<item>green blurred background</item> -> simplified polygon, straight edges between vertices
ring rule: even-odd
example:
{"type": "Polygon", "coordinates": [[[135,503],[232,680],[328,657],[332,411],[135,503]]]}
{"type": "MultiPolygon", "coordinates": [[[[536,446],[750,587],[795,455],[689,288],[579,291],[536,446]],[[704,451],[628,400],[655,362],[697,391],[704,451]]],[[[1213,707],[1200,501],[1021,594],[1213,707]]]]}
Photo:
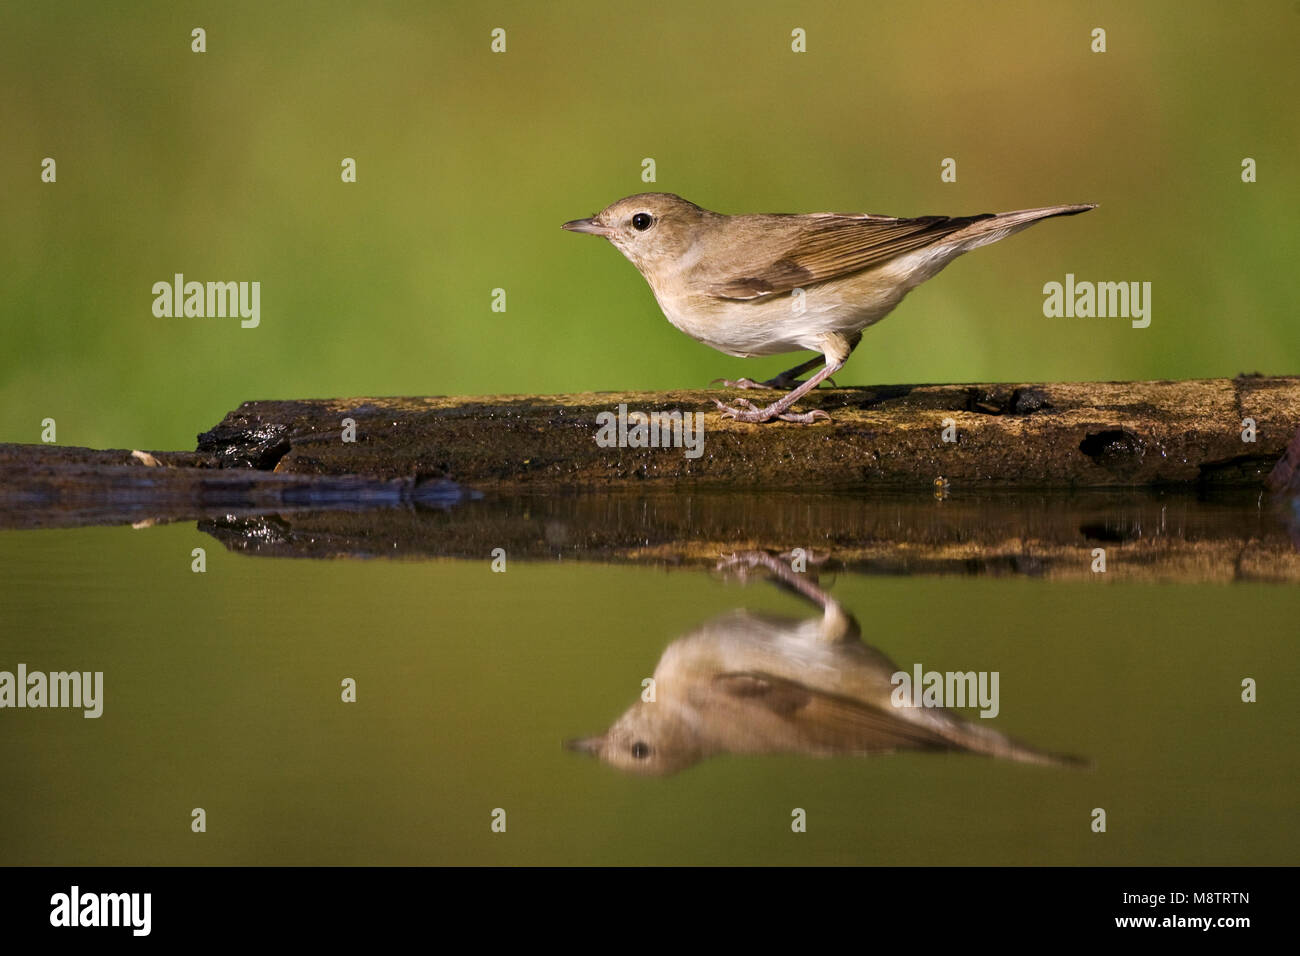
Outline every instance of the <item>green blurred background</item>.
{"type": "Polygon", "coordinates": [[[42,418],[56,418],[60,444],[183,449],[242,400],[287,397],[532,392],[698,386],[719,375],[765,376],[793,363],[786,358],[731,360],[672,329],[634,269],[603,242],[560,232],[559,224],[644,189],[670,190],[721,212],[866,211],[897,215],[964,214],[1065,202],[1099,201],[1100,211],[1049,224],[958,261],[867,336],[840,384],[941,381],[1113,379],[1300,372],[1300,341],[1290,278],[1296,263],[1297,50],[1300,4],[1189,2],[1046,4],[1032,2],[740,3],[134,3],[117,5],[10,1],[0,6],[0,323],[0,441],[38,441],[42,418]],[[1044,319],[1041,286],[1072,271],[1081,279],[1153,282],[1152,326],[1135,331],[1122,319],[1044,319]],[[179,272],[192,279],[261,281],[262,326],[247,331],[230,319],[154,318],[151,285],[179,272]],[[43,157],[58,160],[58,183],[39,182],[43,157]],[[340,182],[342,157],[358,160],[358,183],[340,182]],[[489,52],[492,28],[507,29],[507,53],[489,52]],[[1240,161],[1257,159],[1259,182],[1241,183],[1240,161]],[[942,158],[958,160],[957,183],[939,181],[942,158]],[[192,27],[206,28],[208,52],[190,52],[192,27]],[[790,52],[792,28],[807,30],[808,53],[790,52]],[[1091,29],[1106,28],[1108,52],[1091,53],[1091,29]],[[506,288],[508,312],[490,311],[490,291],[506,288]],[[657,183],[641,182],[642,158],[657,160],[657,183]]]}

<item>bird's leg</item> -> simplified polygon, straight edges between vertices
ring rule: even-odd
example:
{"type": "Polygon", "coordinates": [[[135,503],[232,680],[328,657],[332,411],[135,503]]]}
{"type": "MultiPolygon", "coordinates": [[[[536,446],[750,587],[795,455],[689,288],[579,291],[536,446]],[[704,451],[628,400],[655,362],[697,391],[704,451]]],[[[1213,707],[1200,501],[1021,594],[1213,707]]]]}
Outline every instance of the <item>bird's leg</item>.
{"type": "Polygon", "coordinates": [[[742,378],[737,380],[719,379],[712,380],[710,384],[722,384],[727,387],[745,389],[779,389],[786,390],[796,388],[799,384],[799,376],[823,364],[825,359],[821,356],[817,356],[812,359],[785,371],[772,378],[762,382],[755,382],[747,378],[742,378]]]}
{"type": "Polygon", "coordinates": [[[860,636],[859,623],[825,590],[802,573],[796,573],[788,563],[762,551],[748,551],[721,556],[716,569],[739,571],[743,581],[745,571],[761,566],[769,570],[775,577],[777,585],[793,593],[821,609],[824,615],[814,633],[818,640],[830,643],[857,640],[860,636]]]}
{"type": "Polygon", "coordinates": [[[816,386],[843,367],[844,363],[852,349],[849,340],[839,333],[832,332],[822,336],[825,364],[821,370],[783,397],[765,408],[758,408],[746,399],[737,399],[734,405],[742,407],[730,407],[715,398],[715,403],[726,417],[731,417],[738,421],[757,423],[769,421],[775,418],[805,424],[811,423],[821,418],[829,420],[831,416],[820,410],[804,413],[789,413],[788,409],[816,386]]]}
{"type": "MultiPolygon", "coordinates": [[[[746,389],[769,389],[790,390],[800,386],[799,376],[824,364],[825,360],[823,356],[817,356],[762,382],[755,382],[747,378],[742,378],[737,380],[719,379],[712,380],[709,384],[722,384],[727,387],[746,389]]],[[[860,343],[862,332],[852,334],[848,341],[849,354],[860,343]]],[[[833,387],[837,387],[832,379],[825,380],[833,387]]]]}

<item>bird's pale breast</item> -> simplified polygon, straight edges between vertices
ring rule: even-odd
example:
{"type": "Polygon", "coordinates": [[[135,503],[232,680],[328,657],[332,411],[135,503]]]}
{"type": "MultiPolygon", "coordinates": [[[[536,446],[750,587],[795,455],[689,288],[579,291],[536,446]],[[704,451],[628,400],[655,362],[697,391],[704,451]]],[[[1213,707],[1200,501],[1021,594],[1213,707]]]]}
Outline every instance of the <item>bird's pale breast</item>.
{"type": "Polygon", "coordinates": [[[805,350],[819,351],[821,338],[826,332],[856,333],[884,317],[906,293],[895,283],[881,280],[879,273],[854,276],[819,284],[803,292],[782,294],[755,300],[721,299],[704,295],[666,296],[656,290],[656,297],[667,318],[676,328],[693,338],[724,353],[739,357],[762,356],[805,350]]]}

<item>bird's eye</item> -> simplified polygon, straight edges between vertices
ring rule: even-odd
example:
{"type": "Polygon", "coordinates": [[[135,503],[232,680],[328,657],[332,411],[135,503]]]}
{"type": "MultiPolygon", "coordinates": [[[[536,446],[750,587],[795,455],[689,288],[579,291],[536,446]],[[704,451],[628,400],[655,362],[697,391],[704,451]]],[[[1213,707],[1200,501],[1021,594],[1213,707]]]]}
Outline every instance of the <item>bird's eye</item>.
{"type": "Polygon", "coordinates": [[[638,760],[643,759],[649,756],[651,749],[648,744],[641,741],[637,741],[632,745],[631,752],[632,756],[638,760]]]}
{"type": "Polygon", "coordinates": [[[652,217],[647,213],[642,212],[634,215],[631,220],[631,223],[636,230],[641,231],[645,231],[652,225],[653,221],[652,217]]]}

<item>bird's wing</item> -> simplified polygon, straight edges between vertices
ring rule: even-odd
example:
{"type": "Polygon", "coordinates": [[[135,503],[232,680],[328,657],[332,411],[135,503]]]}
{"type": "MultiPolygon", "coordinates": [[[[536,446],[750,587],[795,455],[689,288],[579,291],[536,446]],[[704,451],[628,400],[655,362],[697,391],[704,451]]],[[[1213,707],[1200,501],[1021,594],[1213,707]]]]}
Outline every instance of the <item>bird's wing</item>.
{"type": "Polygon", "coordinates": [[[900,714],[844,696],[823,691],[769,674],[756,672],[730,672],[714,677],[714,687],[723,694],[764,708],[785,722],[789,731],[811,751],[827,753],[884,753],[901,750],[949,750],[966,748],[939,732],[939,728],[910,720],[900,714]]]}
{"type": "Polygon", "coordinates": [[[779,230],[779,250],[766,257],[759,251],[757,268],[739,270],[710,285],[708,294],[723,299],[752,300],[780,294],[879,266],[897,257],[930,245],[978,220],[992,218],[993,214],[964,217],[930,216],[910,219],[834,214],[803,216],[800,230],[791,234],[788,227],[789,217],[771,217],[774,225],[782,219],[787,228],[779,230]]]}

